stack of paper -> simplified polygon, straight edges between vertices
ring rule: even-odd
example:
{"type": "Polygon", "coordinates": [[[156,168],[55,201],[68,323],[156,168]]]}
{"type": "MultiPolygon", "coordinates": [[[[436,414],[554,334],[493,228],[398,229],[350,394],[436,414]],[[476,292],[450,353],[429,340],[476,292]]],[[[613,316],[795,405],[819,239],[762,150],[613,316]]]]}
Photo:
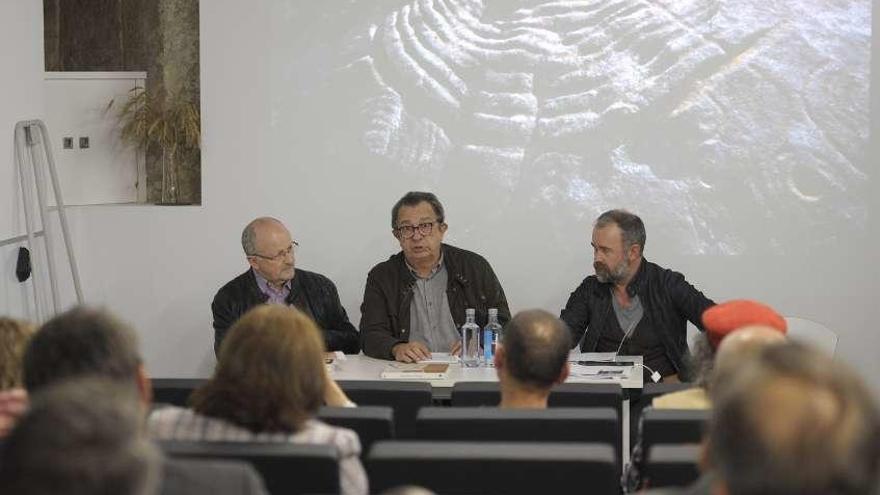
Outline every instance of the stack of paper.
{"type": "Polygon", "coordinates": [[[382,372],[380,376],[384,379],[419,379],[423,380],[430,379],[443,379],[448,377],[449,367],[449,363],[397,363],[396,362],[388,365],[382,372]]]}

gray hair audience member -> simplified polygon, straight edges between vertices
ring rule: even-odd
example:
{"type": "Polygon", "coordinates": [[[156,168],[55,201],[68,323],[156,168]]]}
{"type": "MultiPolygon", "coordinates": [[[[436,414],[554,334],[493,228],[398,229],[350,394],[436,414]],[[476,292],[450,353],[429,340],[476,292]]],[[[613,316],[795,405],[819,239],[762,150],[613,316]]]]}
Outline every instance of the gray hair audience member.
{"type": "Polygon", "coordinates": [[[547,311],[534,309],[520,312],[504,327],[502,343],[496,350],[495,365],[500,384],[502,397],[500,407],[519,408],[546,408],[551,388],[556,384],[564,382],[569,373],[568,355],[571,348],[570,333],[562,321],[547,311]]]}
{"type": "Polygon", "coordinates": [[[872,494],[877,490],[880,465],[880,413],[868,389],[854,373],[825,354],[803,344],[792,342],[768,347],[739,369],[726,375],[728,381],[713,393],[715,407],[708,433],[709,457],[722,485],[730,495],[831,495],[872,494]]]}
{"type": "MultiPolygon", "coordinates": [[[[67,380],[91,376],[98,376],[119,386],[128,388],[140,399],[138,424],[141,424],[151,402],[152,388],[140,355],[136,335],[131,328],[105,311],[84,307],[78,307],[56,316],[44,324],[31,340],[25,352],[23,377],[28,393],[34,395],[51,386],[67,380]]],[[[265,493],[261,480],[255,470],[245,463],[233,462],[161,459],[161,493],[165,495],[178,494],[252,494],[256,495],[265,493]]],[[[103,493],[128,493],[112,490],[103,493]]],[[[100,400],[96,394],[92,399],[100,400]]]]}
{"type": "Polygon", "coordinates": [[[708,409],[712,407],[708,392],[711,387],[711,380],[721,349],[729,340],[733,340],[729,354],[735,360],[742,358],[752,349],[758,349],[767,344],[783,340],[787,331],[787,325],[785,319],[769,306],[753,300],[732,300],[711,307],[705,311],[701,317],[705,332],[695,336],[691,367],[696,371],[696,386],[690,389],[673,392],[654,398],[652,406],[659,409],[708,409]]]}
{"type": "Polygon", "coordinates": [[[148,404],[151,400],[151,385],[139,354],[136,334],[131,328],[105,311],[84,307],[77,307],[53,318],[44,324],[32,339],[25,353],[23,364],[23,376],[26,389],[32,394],[48,385],[70,378],[90,374],[99,375],[106,379],[135,386],[143,402],[148,404]]]}
{"type": "Polygon", "coordinates": [[[0,464],[0,485],[5,493],[40,495],[66,494],[71,495],[128,494],[153,494],[158,483],[159,452],[146,438],[142,429],[143,414],[135,389],[97,378],[81,378],[50,386],[34,397],[30,409],[21,419],[3,445],[0,464]]]}

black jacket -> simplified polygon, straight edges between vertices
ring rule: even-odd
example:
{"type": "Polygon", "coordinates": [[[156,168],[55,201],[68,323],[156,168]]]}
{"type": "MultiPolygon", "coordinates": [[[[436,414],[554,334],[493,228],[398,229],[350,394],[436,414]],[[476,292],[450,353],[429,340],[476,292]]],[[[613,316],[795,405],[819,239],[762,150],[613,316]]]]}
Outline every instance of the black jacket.
{"type": "MultiPolygon", "coordinates": [[[[366,355],[382,359],[394,359],[391,350],[394,345],[409,341],[410,309],[415,282],[415,278],[406,265],[403,253],[399,252],[374,267],[368,274],[361,312],[360,328],[363,350],[366,355]]],[[[499,321],[503,326],[510,318],[510,313],[504,292],[490,265],[482,256],[444,243],[442,249],[444,262],[448,275],[447,295],[452,318],[459,328],[465,321],[465,310],[473,307],[476,311],[476,323],[482,327],[488,322],[488,308],[497,308],[499,321]]]]}
{"type": "MultiPolygon", "coordinates": [[[[655,329],[668,357],[683,380],[689,375],[685,359],[687,353],[686,324],[690,320],[700,331],[704,330],[701,318],[703,311],[715,304],[686,281],[683,275],[642,259],[641,265],[636,275],[627,287],[627,291],[630,296],[638,295],[644,308],[644,315],[651,327],[655,329]]],[[[593,275],[586,278],[571,295],[560,317],[571,328],[573,345],[584,337],[580,350],[590,352],[595,350],[601,334],[617,325],[612,303],[611,284],[601,282],[593,275]]]]}
{"type": "MultiPolygon", "coordinates": [[[[356,328],[350,323],[345,310],[342,306],[335,285],[325,276],[297,268],[290,293],[286,299],[287,304],[294,306],[311,316],[323,331],[327,351],[340,351],[354,355],[360,351],[359,337],[356,328]]],[[[216,353],[229,327],[251,308],[267,301],[268,297],[258,287],[254,272],[250,269],[222,287],[216,295],[212,303],[213,321],[215,332],[214,348],[216,353]]]]}

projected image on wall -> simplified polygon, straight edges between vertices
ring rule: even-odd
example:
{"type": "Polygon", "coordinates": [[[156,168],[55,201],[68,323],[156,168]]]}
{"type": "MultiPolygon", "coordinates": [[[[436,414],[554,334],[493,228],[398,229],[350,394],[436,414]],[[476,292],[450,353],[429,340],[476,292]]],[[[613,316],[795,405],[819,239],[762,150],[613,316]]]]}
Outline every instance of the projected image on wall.
{"type": "Polygon", "coordinates": [[[357,147],[363,166],[383,166],[385,174],[421,175],[439,184],[452,178],[474,182],[470,190],[507,198],[509,203],[580,221],[611,207],[628,207],[648,217],[653,231],[684,252],[696,254],[786,253],[792,244],[823,246],[864,228],[866,220],[869,67],[871,4],[867,1],[672,0],[536,1],[417,0],[408,2],[348,2],[345,7],[303,7],[292,1],[279,8],[278,42],[311,45],[274,47],[278,57],[310,64],[311,75],[296,74],[296,61],[284,64],[285,91],[278,87],[276,119],[304,118],[303,111],[324,120],[319,141],[357,147]]]}

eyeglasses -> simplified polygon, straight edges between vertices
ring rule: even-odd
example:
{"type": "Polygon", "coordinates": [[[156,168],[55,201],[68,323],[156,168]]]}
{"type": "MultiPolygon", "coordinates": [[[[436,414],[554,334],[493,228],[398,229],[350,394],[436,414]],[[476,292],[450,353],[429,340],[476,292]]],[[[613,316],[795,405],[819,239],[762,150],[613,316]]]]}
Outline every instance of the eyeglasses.
{"type": "Polygon", "coordinates": [[[289,247],[281,251],[277,254],[273,256],[268,256],[255,253],[249,255],[255,257],[256,257],[275,262],[279,261],[284,259],[293,253],[294,249],[299,246],[298,242],[292,241],[289,247]]]}
{"type": "Polygon", "coordinates": [[[398,235],[403,238],[408,239],[413,237],[417,229],[422,236],[426,236],[431,234],[435,224],[442,224],[442,222],[436,221],[426,222],[414,226],[408,225],[398,226],[395,230],[398,235]]]}

